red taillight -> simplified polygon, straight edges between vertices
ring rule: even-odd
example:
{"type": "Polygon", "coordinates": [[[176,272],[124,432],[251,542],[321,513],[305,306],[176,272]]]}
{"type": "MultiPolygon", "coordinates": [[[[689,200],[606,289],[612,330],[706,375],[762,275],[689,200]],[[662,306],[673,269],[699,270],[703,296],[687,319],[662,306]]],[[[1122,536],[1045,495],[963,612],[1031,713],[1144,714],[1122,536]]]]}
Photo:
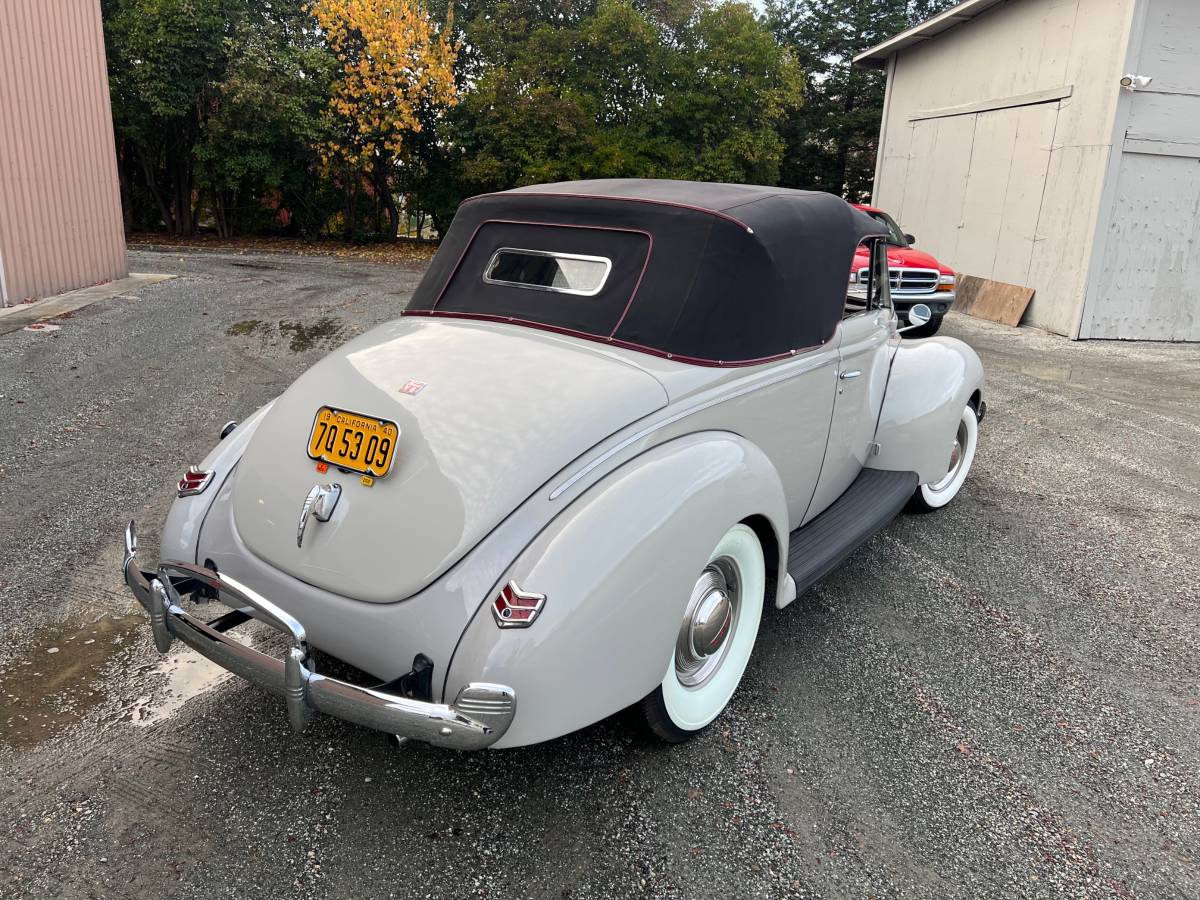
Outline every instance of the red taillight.
{"type": "Polygon", "coordinates": [[[177,497],[184,497],[199,494],[205,490],[212,479],[214,472],[201,470],[195,466],[190,466],[187,471],[177,484],[177,497]]]}
{"type": "Polygon", "coordinates": [[[514,581],[510,581],[493,601],[493,614],[496,622],[500,628],[528,627],[539,614],[546,600],[546,595],[522,591],[514,581]]]}

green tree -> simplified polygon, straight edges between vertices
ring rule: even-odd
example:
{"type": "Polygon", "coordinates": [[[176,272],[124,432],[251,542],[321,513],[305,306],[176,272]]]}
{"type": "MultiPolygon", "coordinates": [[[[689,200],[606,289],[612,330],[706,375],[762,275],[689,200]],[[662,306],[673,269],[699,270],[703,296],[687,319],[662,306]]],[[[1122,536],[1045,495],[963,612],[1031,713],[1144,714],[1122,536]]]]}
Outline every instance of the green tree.
{"type": "Polygon", "coordinates": [[[292,230],[309,235],[320,230],[336,205],[336,195],[321,178],[318,146],[329,137],[323,119],[334,63],[315,31],[302,1],[276,2],[244,7],[225,39],[226,70],[211,86],[211,104],[195,151],[198,187],[210,203],[216,230],[225,238],[242,229],[263,230],[280,227],[279,213],[286,209],[292,230]]]}
{"type": "Polygon", "coordinates": [[[701,180],[774,184],[778,182],[785,146],[779,135],[780,126],[797,113],[801,104],[801,70],[791,53],[775,44],[747,6],[738,2],[703,7],[693,24],[679,35],[682,52],[677,54],[675,77],[664,87],[664,131],[674,137],[677,157],[668,173],[701,180]]]}
{"type": "Polygon", "coordinates": [[[776,129],[798,101],[801,80],[795,62],[745,4],[680,0],[543,3],[536,0],[476,1],[459,6],[454,17],[462,29],[460,77],[469,88],[436,142],[427,142],[421,155],[423,177],[418,188],[443,231],[456,202],[468,194],[537,182],[599,177],[665,177],[774,182],[785,149],[776,129]]]}
{"type": "Polygon", "coordinates": [[[172,234],[187,236],[209,220],[223,237],[240,230],[275,230],[285,227],[294,233],[315,234],[323,230],[342,199],[338,185],[324,174],[317,148],[330,137],[323,122],[336,60],[326,49],[303,0],[102,0],[109,74],[126,229],[164,227],[172,234]]]}
{"type": "Polygon", "coordinates": [[[883,73],[851,66],[852,56],[953,4],[957,0],[766,0],[764,20],[781,44],[792,50],[804,72],[804,106],[780,131],[787,148],[779,179],[786,186],[827,191],[855,200],[868,196],[872,185],[885,83],[883,73]]]}
{"type": "Polygon", "coordinates": [[[226,65],[226,24],[238,0],[102,0],[110,85],[128,226],[132,224],[135,194],[146,198],[170,233],[190,236],[197,224],[200,210],[193,202],[195,183],[195,151],[212,105],[212,86],[226,65]]]}

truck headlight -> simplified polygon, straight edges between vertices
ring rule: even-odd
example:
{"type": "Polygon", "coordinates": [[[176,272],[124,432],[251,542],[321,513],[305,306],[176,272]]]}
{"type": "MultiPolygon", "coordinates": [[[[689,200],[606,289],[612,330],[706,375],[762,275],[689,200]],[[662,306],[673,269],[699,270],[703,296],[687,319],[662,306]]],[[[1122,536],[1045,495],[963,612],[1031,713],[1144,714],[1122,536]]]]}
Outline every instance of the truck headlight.
{"type": "Polygon", "coordinates": [[[954,291],[956,284],[956,274],[940,274],[937,290],[940,292],[950,292],[954,291]]]}

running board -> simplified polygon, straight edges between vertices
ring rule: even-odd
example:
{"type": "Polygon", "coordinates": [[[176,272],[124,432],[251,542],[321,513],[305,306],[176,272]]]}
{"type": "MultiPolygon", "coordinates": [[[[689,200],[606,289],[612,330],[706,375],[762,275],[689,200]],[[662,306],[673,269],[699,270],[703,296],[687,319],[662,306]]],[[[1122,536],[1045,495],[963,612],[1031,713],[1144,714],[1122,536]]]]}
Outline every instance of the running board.
{"type": "Polygon", "coordinates": [[[846,491],[829,507],[811,521],[790,534],[787,569],[796,586],[796,595],[802,593],[832,571],[858,547],[884,527],[902,510],[918,486],[917,473],[864,469],[846,491]]]}

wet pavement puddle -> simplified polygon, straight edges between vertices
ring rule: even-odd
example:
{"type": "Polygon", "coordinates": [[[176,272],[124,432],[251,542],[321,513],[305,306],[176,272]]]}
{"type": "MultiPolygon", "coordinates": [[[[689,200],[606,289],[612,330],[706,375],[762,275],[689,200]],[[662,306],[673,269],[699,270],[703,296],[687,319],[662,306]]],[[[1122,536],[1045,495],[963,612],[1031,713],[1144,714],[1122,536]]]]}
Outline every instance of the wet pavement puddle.
{"type": "Polygon", "coordinates": [[[154,665],[147,667],[147,674],[161,674],[166,676],[166,685],[152,693],[139,696],[130,709],[131,720],[134,724],[146,726],[168,718],[175,714],[187,700],[205,693],[223,681],[233,677],[231,673],[187,648],[180,647],[154,665]]]}
{"type": "Polygon", "coordinates": [[[145,627],[145,616],[129,615],[118,617],[106,616],[81,628],[77,625],[53,626],[39,629],[34,635],[25,658],[0,674],[0,745],[25,750],[58,734],[78,721],[90,710],[100,705],[105,700],[104,671],[110,661],[131,654],[138,630],[145,627]]]}
{"type": "Polygon", "coordinates": [[[149,725],[172,716],[188,700],[206,692],[232,675],[180,644],[167,655],[146,664],[143,643],[150,640],[146,616],[138,613],[122,616],[106,616],[87,624],[68,623],[42,628],[35,633],[24,658],[0,672],[0,748],[27,750],[68,730],[94,711],[105,721],[149,725]]]}

